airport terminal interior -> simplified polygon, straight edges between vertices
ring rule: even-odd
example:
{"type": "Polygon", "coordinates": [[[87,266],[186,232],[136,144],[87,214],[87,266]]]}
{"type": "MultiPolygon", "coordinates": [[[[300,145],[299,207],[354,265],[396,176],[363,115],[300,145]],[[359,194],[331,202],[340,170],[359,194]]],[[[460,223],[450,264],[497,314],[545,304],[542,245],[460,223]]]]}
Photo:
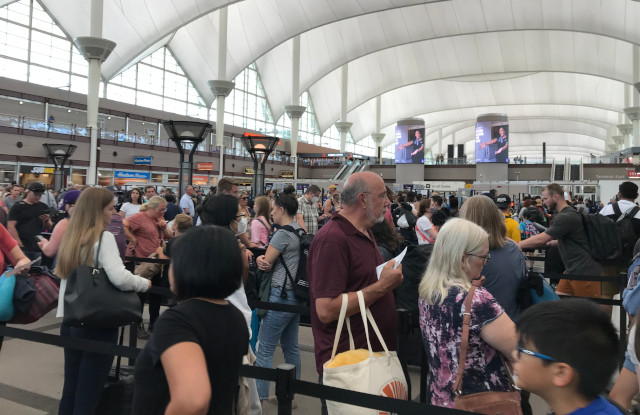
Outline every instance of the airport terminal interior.
{"type": "MultiPolygon", "coordinates": [[[[517,207],[526,194],[540,195],[545,185],[555,181],[574,197],[605,205],[615,198],[622,181],[640,182],[640,0],[45,0],[0,0],[0,184],[40,182],[56,191],[70,184],[116,186],[123,190],[151,185],[180,192],[180,170],[191,160],[189,183],[207,192],[223,177],[230,177],[254,195],[293,184],[300,196],[312,185],[342,187],[351,174],[368,171],[378,174],[393,192],[409,190],[429,197],[434,192],[464,200],[492,189],[509,196],[517,207]],[[273,148],[263,164],[256,160],[248,137],[269,137],[273,148]],[[173,127],[183,121],[202,128],[177,132],[173,127]]],[[[63,381],[63,354],[60,348],[7,337],[0,353],[0,414],[56,414],[63,381]]],[[[300,340],[304,380],[316,381],[311,328],[301,327],[300,340]]],[[[59,334],[60,324],[54,312],[28,327],[39,333],[59,334]]],[[[321,413],[319,400],[301,396],[297,412],[321,413]]],[[[547,413],[545,402],[533,396],[534,415],[547,413]]],[[[410,369],[414,386],[419,383],[419,369],[410,369]]],[[[612,318],[617,325],[621,307],[614,307],[612,318]]],[[[276,405],[263,413],[276,413],[276,405]]]]}

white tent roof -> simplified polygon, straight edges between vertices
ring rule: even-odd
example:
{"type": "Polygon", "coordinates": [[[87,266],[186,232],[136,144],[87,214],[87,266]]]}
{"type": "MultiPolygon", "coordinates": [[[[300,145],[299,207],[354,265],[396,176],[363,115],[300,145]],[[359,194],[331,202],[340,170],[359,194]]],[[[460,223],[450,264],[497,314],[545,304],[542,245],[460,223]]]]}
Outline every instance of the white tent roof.
{"type": "MultiPolygon", "coordinates": [[[[640,43],[640,2],[625,0],[459,0],[426,2],[415,0],[104,0],[104,37],[119,44],[101,69],[106,81],[162,45],[167,44],[207,103],[215,100],[206,83],[218,78],[218,8],[228,6],[228,43],[226,79],[231,80],[255,60],[275,120],[283,114],[283,106],[291,103],[291,37],[301,35],[301,91],[308,90],[322,131],[338,120],[340,111],[340,67],[349,64],[348,120],[354,123],[351,133],[357,142],[375,131],[375,97],[382,96],[382,127],[392,125],[399,119],[418,115],[427,121],[427,128],[446,128],[454,124],[474,122],[476,116],[485,112],[504,112],[512,119],[550,119],[547,124],[523,123],[511,133],[513,150],[545,135],[552,135],[557,146],[569,149],[585,147],[589,152],[603,153],[606,132],[619,123],[625,107],[632,106],[632,84],[640,80],[633,72],[635,51],[640,43]],[[588,128],[583,125],[596,119],[601,128],[588,128]]],[[[70,37],[89,35],[90,0],[39,0],[70,37]]],[[[393,134],[386,134],[385,145],[393,141],[393,134]]],[[[635,63],[639,67],[640,54],[636,52],[635,63]]]]}

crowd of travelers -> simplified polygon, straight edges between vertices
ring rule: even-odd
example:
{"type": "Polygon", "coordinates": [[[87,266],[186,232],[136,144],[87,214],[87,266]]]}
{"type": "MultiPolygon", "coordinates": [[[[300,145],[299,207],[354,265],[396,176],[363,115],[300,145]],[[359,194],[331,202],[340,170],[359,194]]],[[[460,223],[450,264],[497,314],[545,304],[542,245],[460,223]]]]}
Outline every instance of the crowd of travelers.
{"type": "MultiPolygon", "coordinates": [[[[280,191],[270,190],[254,199],[226,177],[207,193],[188,185],[182,194],[150,186],[122,191],[116,186],[88,187],[71,184],[56,195],[39,182],[8,186],[3,204],[6,221],[0,225],[1,267],[12,266],[20,273],[27,272],[31,259],[49,265],[61,280],[57,317],[63,317],[68,278],[80,264],[103,268],[110,282],[119,290],[138,292],[142,310],[148,302],[149,324],[137,326],[137,337],[147,342],[136,363],[132,414],[261,414],[264,403],[278,403],[270,393],[270,381],[239,377],[242,363],[271,369],[277,344],[299,379],[302,371],[298,340],[300,313],[250,308],[250,298],[280,304],[310,307],[316,369],[319,383],[323,383],[325,365],[335,353],[352,349],[397,350],[397,309],[406,309],[420,320],[409,362],[424,348],[429,366],[427,391],[431,405],[455,408],[458,397],[487,391],[500,392],[520,388],[522,413],[530,415],[529,392],[541,396],[556,414],[615,414],[628,410],[639,391],[638,331],[632,323],[624,366],[612,387],[609,383],[621,358],[619,340],[608,309],[582,298],[543,302],[532,306],[521,299],[531,270],[523,253],[545,248],[549,269],[572,275],[612,276],[629,271],[629,285],[622,294],[627,312],[634,317],[640,305],[640,290],[635,290],[640,269],[640,243],[631,255],[614,264],[597,261],[590,251],[586,215],[600,215],[615,221],[628,219],[634,234],[640,237],[640,210],[635,203],[639,187],[631,182],[621,183],[616,200],[605,206],[571,197],[559,184],[548,184],[539,196],[525,195],[517,205],[508,195],[493,191],[464,199],[432,193],[428,197],[411,191],[394,193],[376,173],[353,173],[343,185],[323,189],[313,184],[300,193],[290,184],[280,191]],[[353,317],[348,325],[349,336],[335,336],[339,320],[359,313],[361,296],[382,338],[368,336],[364,321],[353,317]],[[171,264],[146,273],[132,257],[169,259],[171,264]],[[170,299],[147,293],[151,286],[169,287],[175,298],[170,299]],[[307,299],[298,292],[301,275],[308,281],[307,299]]],[[[64,381],[58,414],[96,414],[114,356],[64,349],[64,381]]],[[[615,284],[560,279],[555,292],[574,297],[609,298],[618,293],[615,284]]],[[[60,336],[117,343],[118,327],[78,327],[62,324],[60,336]]],[[[330,413],[323,400],[322,414],[330,413]]]]}

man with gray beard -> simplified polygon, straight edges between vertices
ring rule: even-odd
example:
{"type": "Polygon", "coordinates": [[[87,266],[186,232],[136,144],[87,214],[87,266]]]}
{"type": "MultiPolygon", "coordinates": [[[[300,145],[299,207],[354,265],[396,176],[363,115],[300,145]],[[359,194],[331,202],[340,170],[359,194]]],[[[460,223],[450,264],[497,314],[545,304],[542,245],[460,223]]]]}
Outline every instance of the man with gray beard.
{"type": "MultiPolygon", "coordinates": [[[[317,232],[310,247],[307,265],[307,274],[310,286],[311,320],[317,371],[322,379],[323,364],[330,359],[344,292],[348,294],[347,317],[360,312],[356,291],[362,290],[366,305],[371,311],[389,350],[396,350],[397,320],[393,291],[403,280],[401,265],[394,269],[395,260],[391,260],[383,269],[378,280],[375,266],[384,263],[370,229],[375,223],[383,222],[386,209],[390,204],[382,177],[370,172],[352,174],[346,182],[341,197],[342,211],[333,214],[332,219],[317,232]]],[[[362,319],[354,318],[350,322],[356,348],[368,348],[362,319]]],[[[342,336],[336,353],[349,350],[348,336],[342,336]]],[[[374,352],[383,350],[376,336],[370,336],[374,352]]],[[[323,402],[323,414],[327,412],[323,402]]]]}

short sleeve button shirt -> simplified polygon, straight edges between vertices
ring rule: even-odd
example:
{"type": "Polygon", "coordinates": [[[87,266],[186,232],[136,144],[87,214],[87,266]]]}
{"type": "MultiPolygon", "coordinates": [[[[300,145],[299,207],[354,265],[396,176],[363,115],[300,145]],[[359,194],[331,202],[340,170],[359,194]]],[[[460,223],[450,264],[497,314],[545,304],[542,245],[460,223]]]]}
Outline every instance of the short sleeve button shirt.
{"type": "Polygon", "coordinates": [[[302,214],[303,216],[305,226],[307,234],[315,235],[318,231],[318,212],[314,204],[308,201],[305,196],[301,196],[298,200],[298,209],[297,214],[302,214]]]}

